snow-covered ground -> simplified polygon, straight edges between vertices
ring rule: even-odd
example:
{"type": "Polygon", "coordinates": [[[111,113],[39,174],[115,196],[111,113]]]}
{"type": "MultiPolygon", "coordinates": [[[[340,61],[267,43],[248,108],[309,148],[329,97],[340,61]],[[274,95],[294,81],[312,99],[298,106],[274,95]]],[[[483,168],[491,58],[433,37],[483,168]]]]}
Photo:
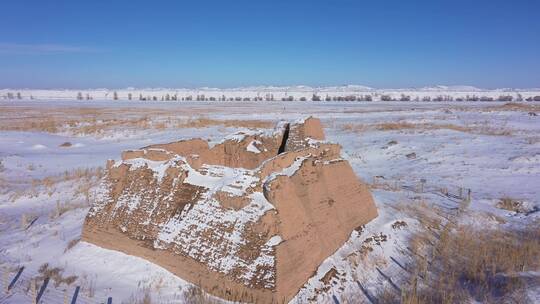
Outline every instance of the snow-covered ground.
{"type": "MultiPolygon", "coordinates": [[[[9,112],[9,119],[31,123],[40,113],[61,112],[68,108],[92,108],[128,116],[161,109],[184,123],[157,126],[152,124],[130,125],[128,133],[121,123],[100,133],[72,132],[69,126],[40,131],[39,127],[15,130],[0,124],[5,129],[0,131],[0,264],[2,271],[2,286],[16,275],[19,266],[26,267],[10,296],[0,292],[0,302],[17,303],[29,300],[30,279],[37,277],[44,264],[62,269],[62,277],[78,276],[74,283],[49,284],[42,299],[44,303],[62,302],[65,294],[72,295],[75,285],[81,286],[80,303],[104,302],[109,295],[116,302],[135,302],[146,294],[158,303],[181,303],[190,284],[157,266],[140,259],[77,241],[96,187],[107,159],[119,159],[122,150],[186,138],[201,137],[217,141],[225,135],[245,128],[225,121],[256,120],[273,123],[281,119],[291,120],[311,115],[322,119],[328,140],[342,144],[344,157],[349,160],[357,175],[371,185],[380,216],[364,227],[363,231],[354,231],[345,245],[325,261],[292,302],[331,302],[333,297],[347,299],[354,295],[357,302],[369,303],[368,297],[376,295],[382,287],[399,287],[402,266],[407,263],[407,236],[421,225],[403,205],[410,205],[447,210],[447,216],[460,207],[461,202],[471,189],[471,202],[454,220],[479,226],[502,229],[529,225],[540,217],[540,139],[540,115],[540,103],[526,102],[524,106],[506,105],[502,102],[277,102],[268,103],[244,102],[217,103],[192,101],[180,103],[160,102],[146,103],[125,101],[128,91],[138,97],[139,90],[117,90],[122,100],[114,102],[99,99],[111,99],[112,90],[93,90],[93,101],[75,101],[77,91],[21,91],[23,96],[47,99],[42,101],[19,100],[0,102],[0,111],[9,112]],[[501,198],[511,198],[523,204],[524,212],[513,212],[496,207],[501,198]],[[210,124],[188,125],[195,116],[214,121],[210,124]],[[68,141],[71,145],[60,147],[68,141]]],[[[423,92],[453,92],[466,91],[481,96],[485,92],[470,88],[440,88],[409,91],[395,91],[395,95],[423,92]]],[[[381,96],[381,92],[366,88],[331,88],[340,93],[368,91],[381,96]]],[[[229,91],[226,96],[237,94],[267,92],[268,88],[229,91]]],[[[313,88],[289,88],[286,93],[301,92],[310,98],[313,88]]],[[[204,93],[185,90],[186,94],[208,94],[218,90],[206,89],[204,93]]],[[[489,91],[495,96],[519,93],[503,91],[489,91]]],[[[521,92],[523,97],[540,95],[538,91],[521,92]]],[[[85,120],[85,111],[72,117],[85,120]]],[[[161,113],[148,119],[164,119],[161,113]]],[[[531,291],[533,296],[540,294],[537,287],[531,291]]],[[[284,88],[273,88],[271,92],[282,92],[284,88]]]]}

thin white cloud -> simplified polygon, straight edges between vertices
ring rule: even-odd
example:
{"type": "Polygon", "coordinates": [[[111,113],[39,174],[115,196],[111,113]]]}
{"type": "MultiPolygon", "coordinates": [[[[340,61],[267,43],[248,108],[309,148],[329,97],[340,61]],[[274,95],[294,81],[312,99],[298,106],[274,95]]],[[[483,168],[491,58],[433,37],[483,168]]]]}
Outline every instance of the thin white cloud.
{"type": "Polygon", "coordinates": [[[30,44],[8,43],[0,43],[0,53],[7,54],[44,54],[67,53],[78,53],[95,52],[98,50],[91,48],[85,47],[60,44],[30,44]]]}

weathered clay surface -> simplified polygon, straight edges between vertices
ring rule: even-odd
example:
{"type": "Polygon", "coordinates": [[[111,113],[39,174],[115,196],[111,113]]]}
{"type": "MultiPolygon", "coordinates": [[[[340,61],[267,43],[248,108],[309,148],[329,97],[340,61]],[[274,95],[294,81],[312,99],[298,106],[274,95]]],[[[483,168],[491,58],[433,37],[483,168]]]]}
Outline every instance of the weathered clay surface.
{"type": "Polygon", "coordinates": [[[122,153],[122,161],[107,163],[107,174],[100,187],[99,198],[88,213],[83,230],[83,240],[107,248],[142,257],[167,269],[185,279],[199,285],[208,292],[227,299],[263,303],[279,303],[290,300],[313,274],[323,260],[337,250],[348,238],[352,230],[378,216],[369,189],[358,180],[347,161],[340,158],[340,145],[323,142],[324,134],[319,119],[310,118],[294,123],[280,123],[273,132],[243,132],[228,137],[212,148],[205,140],[197,139],[155,145],[122,153]]]}

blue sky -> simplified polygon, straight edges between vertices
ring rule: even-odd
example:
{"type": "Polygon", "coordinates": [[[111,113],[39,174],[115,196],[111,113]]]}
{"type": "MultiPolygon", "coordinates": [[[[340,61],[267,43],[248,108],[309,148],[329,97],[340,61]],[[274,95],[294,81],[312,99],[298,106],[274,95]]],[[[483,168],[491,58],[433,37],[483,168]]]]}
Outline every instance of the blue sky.
{"type": "Polygon", "coordinates": [[[417,87],[437,84],[452,85],[465,84],[488,88],[501,87],[540,87],[540,0],[449,1],[387,1],[383,0],[361,1],[256,1],[137,1],[104,0],[84,1],[4,0],[0,6],[0,87],[20,88],[171,87],[229,87],[255,85],[326,85],[361,84],[380,88],[399,87],[417,87]]]}

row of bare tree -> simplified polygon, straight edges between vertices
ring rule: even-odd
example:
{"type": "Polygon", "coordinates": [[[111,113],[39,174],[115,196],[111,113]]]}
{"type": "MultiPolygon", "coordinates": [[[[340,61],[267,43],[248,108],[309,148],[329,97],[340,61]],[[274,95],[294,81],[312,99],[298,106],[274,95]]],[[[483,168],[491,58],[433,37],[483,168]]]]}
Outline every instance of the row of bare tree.
{"type": "MultiPolygon", "coordinates": [[[[422,101],[426,102],[431,101],[502,101],[507,102],[518,101],[540,101],[540,96],[529,97],[524,99],[522,95],[518,93],[516,98],[510,95],[501,95],[497,98],[485,96],[467,95],[464,97],[454,97],[450,95],[441,95],[434,97],[428,96],[411,98],[409,95],[402,94],[397,98],[390,95],[380,95],[380,101],[422,101]]],[[[137,99],[141,101],[233,101],[275,101],[274,94],[267,94],[263,97],[259,96],[253,97],[228,97],[224,95],[218,97],[199,94],[195,96],[189,95],[184,97],[180,97],[176,94],[167,94],[160,96],[139,94],[137,99]]],[[[373,95],[356,95],[334,96],[327,95],[323,97],[314,93],[311,98],[305,97],[296,98],[290,95],[277,100],[286,101],[324,101],[353,101],[374,101],[373,95]]],[[[76,100],[93,100],[94,98],[88,93],[77,92],[76,100]]],[[[11,100],[14,99],[23,99],[20,92],[15,93],[9,92],[2,98],[11,100]]],[[[120,100],[118,93],[115,91],[112,96],[113,100],[120,100]]],[[[134,100],[133,93],[127,93],[127,100],[134,100]]],[[[35,99],[32,95],[28,98],[35,99]]]]}

